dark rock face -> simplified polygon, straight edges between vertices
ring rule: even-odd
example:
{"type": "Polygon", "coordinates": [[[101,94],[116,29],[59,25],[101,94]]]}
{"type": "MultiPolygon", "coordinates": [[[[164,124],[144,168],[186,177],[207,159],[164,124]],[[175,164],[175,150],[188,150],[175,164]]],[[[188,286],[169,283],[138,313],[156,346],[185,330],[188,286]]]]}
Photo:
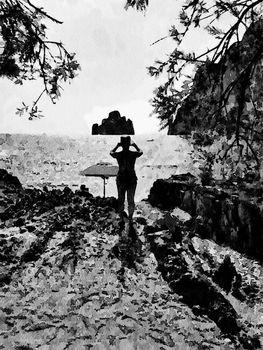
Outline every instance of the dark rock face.
{"type": "Polygon", "coordinates": [[[223,289],[228,293],[229,293],[232,287],[234,280],[239,277],[238,276],[236,269],[229,256],[226,256],[224,260],[221,264],[216,270],[213,277],[214,282],[216,283],[223,289]]]}
{"type": "Polygon", "coordinates": [[[110,111],[108,118],[103,119],[101,125],[95,124],[93,124],[92,129],[92,135],[121,135],[125,134],[129,135],[133,135],[135,134],[133,124],[131,120],[130,119],[126,119],[126,117],[121,117],[119,111],[112,111],[111,113],[110,111]]]}
{"type": "MultiPolygon", "coordinates": [[[[168,135],[187,135],[194,131],[203,131],[215,128],[215,121],[217,118],[221,128],[228,123],[231,117],[231,111],[227,120],[222,114],[216,118],[209,118],[218,108],[218,97],[221,92],[221,84],[227,87],[237,75],[236,66],[238,61],[241,70],[245,68],[259,49],[260,44],[262,41],[262,36],[263,20],[258,20],[252,24],[247,30],[239,44],[235,43],[230,47],[225,56],[220,62],[216,63],[207,62],[199,67],[193,80],[193,86],[190,94],[184,101],[178,111],[175,119],[169,124],[168,135]],[[223,82],[220,81],[223,75],[223,82]]],[[[258,58],[258,62],[255,69],[251,73],[250,83],[246,87],[246,96],[251,96],[250,88],[253,84],[259,85],[258,78],[262,73],[261,58],[258,58]]],[[[230,99],[237,107],[238,101],[239,88],[231,90],[230,99]]],[[[234,126],[235,121],[232,117],[234,126]]],[[[202,136],[205,138],[205,134],[202,136]]]]}
{"type": "Polygon", "coordinates": [[[261,345],[258,336],[249,336],[246,326],[239,321],[239,316],[231,303],[222,292],[223,290],[231,294],[242,301],[248,300],[250,292],[245,289],[251,285],[243,284],[241,273],[237,273],[235,266],[231,260],[230,256],[226,256],[223,262],[218,265],[213,256],[214,253],[202,248],[199,244],[194,244],[191,235],[191,220],[189,215],[183,215],[183,211],[178,208],[169,213],[175,218],[172,226],[171,221],[167,222],[167,211],[159,211],[164,214],[163,218],[157,218],[155,222],[152,222],[149,207],[145,206],[144,213],[150,225],[144,226],[144,232],[150,245],[150,250],[154,255],[158,264],[157,270],[161,272],[163,278],[168,284],[171,290],[180,296],[180,300],[189,306],[196,316],[207,315],[210,319],[214,321],[223,333],[227,334],[230,339],[233,335],[238,340],[244,349],[259,349],[261,345]],[[183,240],[177,240],[178,236],[173,235],[177,228],[181,229],[183,240]]]}
{"type": "Polygon", "coordinates": [[[236,335],[241,331],[241,327],[237,324],[237,314],[230,302],[223,296],[217,285],[212,282],[210,276],[201,271],[196,268],[196,252],[192,253],[189,249],[189,241],[182,244],[175,244],[173,238],[163,231],[163,232],[150,233],[146,230],[150,244],[152,253],[153,252],[158,263],[158,269],[173,291],[182,297],[182,301],[192,308],[193,312],[198,315],[205,314],[216,323],[223,333],[236,335]],[[195,262],[192,266],[189,261],[195,262]]]}
{"type": "Polygon", "coordinates": [[[192,174],[188,173],[186,174],[175,175],[167,179],[159,179],[154,182],[153,186],[150,190],[150,193],[148,199],[151,205],[156,206],[162,209],[171,209],[177,206],[181,206],[183,198],[184,193],[191,189],[195,187],[196,178],[192,174]]]}
{"type": "Polygon", "coordinates": [[[238,188],[227,190],[217,187],[208,187],[196,185],[194,180],[189,181],[189,177],[180,175],[180,177],[174,176],[166,180],[159,179],[154,183],[149,195],[148,200],[152,205],[164,209],[171,209],[177,206],[192,215],[195,232],[203,238],[209,238],[220,244],[226,244],[235,249],[258,259],[263,260],[263,230],[262,193],[260,197],[257,189],[254,191],[250,189],[240,191],[238,188]],[[257,194],[256,198],[252,194],[257,194]]]}
{"type": "Polygon", "coordinates": [[[99,133],[99,125],[96,123],[92,125],[92,135],[98,135],[99,133]]]}
{"type": "Polygon", "coordinates": [[[18,178],[17,177],[10,174],[4,169],[0,169],[0,187],[4,187],[16,189],[22,189],[22,186],[18,178]]]}

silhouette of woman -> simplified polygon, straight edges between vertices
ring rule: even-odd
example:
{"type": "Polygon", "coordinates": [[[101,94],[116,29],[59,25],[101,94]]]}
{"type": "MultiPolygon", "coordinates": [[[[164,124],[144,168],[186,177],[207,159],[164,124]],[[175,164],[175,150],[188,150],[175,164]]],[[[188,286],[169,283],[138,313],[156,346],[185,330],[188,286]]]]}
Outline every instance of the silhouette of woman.
{"type": "Polygon", "coordinates": [[[111,150],[110,155],[117,160],[119,166],[119,170],[117,176],[116,181],[118,192],[118,208],[120,216],[121,222],[125,221],[124,220],[124,205],[126,192],[127,192],[128,210],[129,218],[129,222],[132,223],[135,206],[134,197],[136,189],[137,183],[137,177],[135,171],[135,165],[136,159],[142,155],[143,153],[135,143],[131,141],[130,135],[126,137],[121,137],[119,143],[111,150]],[[123,147],[120,152],[116,152],[119,147],[123,147]],[[129,147],[134,147],[136,151],[131,151],[129,147]]]}

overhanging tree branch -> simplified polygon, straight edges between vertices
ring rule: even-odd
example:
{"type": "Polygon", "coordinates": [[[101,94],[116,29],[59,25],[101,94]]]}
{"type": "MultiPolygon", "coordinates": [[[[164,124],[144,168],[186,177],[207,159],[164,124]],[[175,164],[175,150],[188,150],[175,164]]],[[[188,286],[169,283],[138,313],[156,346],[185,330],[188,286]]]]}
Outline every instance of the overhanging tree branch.
{"type": "MultiPolygon", "coordinates": [[[[148,68],[149,73],[154,76],[158,76],[164,73],[168,73],[168,80],[156,90],[155,97],[152,101],[155,113],[157,113],[162,125],[169,125],[171,113],[180,113],[180,122],[184,115],[185,119],[192,118],[193,125],[196,125],[195,114],[202,120],[201,124],[211,128],[211,121],[220,135],[234,136],[234,141],[230,145],[230,149],[236,145],[240,148],[239,159],[244,145],[240,140],[247,143],[248,148],[254,157],[257,155],[254,149],[255,139],[260,141],[259,132],[263,114],[258,112],[253,99],[254,115],[247,116],[246,105],[252,94],[250,87],[255,68],[263,56],[263,21],[262,17],[263,5],[263,0],[235,0],[231,1],[219,0],[193,0],[184,2],[181,8],[179,23],[185,30],[177,30],[178,26],[173,25],[168,35],[156,40],[154,44],[169,37],[175,39],[175,48],[165,61],[157,61],[155,65],[148,68]],[[202,28],[215,38],[216,43],[204,50],[198,55],[179,50],[180,45],[186,40],[186,34],[198,27],[202,28]],[[196,73],[193,79],[192,91],[187,91],[188,97],[184,100],[179,98],[185,89],[182,84],[181,92],[176,92],[173,88],[174,80],[180,80],[189,66],[196,68],[196,73]],[[224,25],[220,30],[220,20],[229,13],[232,17],[233,21],[229,28],[225,30],[224,25]],[[245,28],[247,38],[245,43],[240,37],[245,28]],[[235,101],[235,108],[229,106],[231,98],[235,101]],[[240,70],[234,73],[234,67],[240,65],[240,70]],[[201,87],[203,83],[207,84],[206,88],[199,89],[198,83],[201,87]],[[232,76],[225,77],[231,72],[232,76]],[[191,111],[188,115],[187,108],[191,111]]],[[[141,0],[140,4],[144,10],[148,6],[148,2],[141,0]]],[[[127,5],[135,7],[136,1],[127,0],[127,5]]],[[[258,93],[258,99],[262,101],[262,94],[258,93]]]]}
{"type": "MultiPolygon", "coordinates": [[[[38,7],[33,4],[32,3],[30,0],[26,0],[26,4],[27,2],[30,6],[32,8],[37,12],[41,14],[45,17],[49,19],[58,24],[63,24],[63,22],[51,16],[41,8],[38,7]]],[[[23,4],[25,1],[23,0],[23,4]]]]}
{"type": "MultiPolygon", "coordinates": [[[[22,85],[24,80],[30,80],[41,79],[43,82],[44,90],[54,104],[60,95],[61,86],[60,82],[70,81],[76,76],[77,72],[80,68],[79,64],[75,59],[75,54],[69,52],[61,42],[54,41],[47,38],[44,20],[50,20],[58,24],[62,23],[41,8],[36,6],[29,0],[4,0],[0,2],[0,35],[4,44],[2,53],[0,56],[0,76],[9,78],[16,84],[22,85]]],[[[30,118],[39,117],[36,106],[40,98],[44,95],[42,91],[31,107],[25,104],[17,110],[19,115],[28,114],[30,118]]]]}

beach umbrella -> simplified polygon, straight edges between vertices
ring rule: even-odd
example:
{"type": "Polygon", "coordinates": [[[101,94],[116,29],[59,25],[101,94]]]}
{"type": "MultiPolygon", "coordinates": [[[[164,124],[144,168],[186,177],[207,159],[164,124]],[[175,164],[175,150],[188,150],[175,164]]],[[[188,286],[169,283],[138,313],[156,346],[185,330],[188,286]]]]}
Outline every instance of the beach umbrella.
{"type": "Polygon", "coordinates": [[[81,175],[89,177],[101,177],[103,180],[103,195],[105,198],[105,194],[106,180],[110,177],[116,177],[118,172],[118,166],[113,166],[111,163],[101,162],[91,166],[80,172],[80,176],[81,175]]]}

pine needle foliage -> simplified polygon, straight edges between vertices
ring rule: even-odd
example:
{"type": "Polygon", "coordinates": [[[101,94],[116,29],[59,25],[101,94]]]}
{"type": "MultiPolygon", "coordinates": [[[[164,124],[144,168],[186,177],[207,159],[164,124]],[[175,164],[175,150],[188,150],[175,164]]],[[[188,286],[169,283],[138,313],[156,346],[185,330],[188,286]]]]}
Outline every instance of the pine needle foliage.
{"type": "Polygon", "coordinates": [[[58,24],[62,24],[62,22],[51,16],[42,8],[36,6],[29,0],[4,0],[0,2],[0,36],[1,42],[0,65],[0,77],[8,78],[16,84],[21,85],[26,81],[40,79],[43,83],[43,89],[35,100],[32,105],[27,105],[23,102],[22,107],[17,109],[17,115],[27,114],[30,119],[42,116],[41,112],[38,107],[38,103],[41,97],[46,93],[54,105],[61,93],[61,83],[72,80],[76,75],[80,67],[75,58],[75,54],[68,52],[62,42],[53,41],[48,38],[46,32],[47,28],[45,22],[50,21],[58,24]]]}

